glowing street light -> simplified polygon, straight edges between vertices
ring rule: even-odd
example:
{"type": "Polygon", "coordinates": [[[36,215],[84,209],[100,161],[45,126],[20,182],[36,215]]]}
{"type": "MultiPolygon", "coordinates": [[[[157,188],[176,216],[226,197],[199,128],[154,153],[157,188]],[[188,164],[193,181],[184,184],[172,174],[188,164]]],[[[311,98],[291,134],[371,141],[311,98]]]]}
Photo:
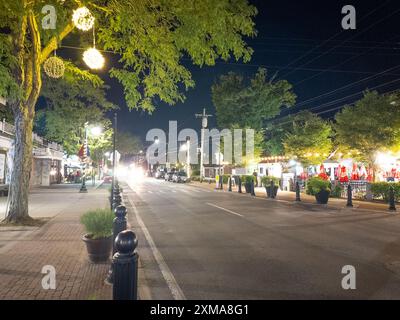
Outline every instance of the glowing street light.
{"type": "Polygon", "coordinates": [[[87,50],[83,53],[83,59],[89,68],[97,70],[103,68],[105,63],[105,60],[103,56],[97,49],[93,47],[87,50]]]}
{"type": "Polygon", "coordinates": [[[91,131],[91,135],[95,137],[99,137],[102,133],[102,128],[100,127],[94,127],[89,131],[91,131]]]}

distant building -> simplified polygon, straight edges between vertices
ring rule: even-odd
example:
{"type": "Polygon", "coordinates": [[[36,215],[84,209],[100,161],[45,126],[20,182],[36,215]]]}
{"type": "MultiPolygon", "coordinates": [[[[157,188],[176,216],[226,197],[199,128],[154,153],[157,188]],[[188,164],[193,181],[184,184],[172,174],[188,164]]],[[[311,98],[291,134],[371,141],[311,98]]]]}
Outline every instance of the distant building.
{"type": "MultiPolygon", "coordinates": [[[[62,162],[64,153],[62,146],[56,143],[50,142],[34,133],[33,134],[33,143],[34,141],[32,168],[30,182],[31,186],[49,186],[49,185],[62,182],[62,176],[61,172],[62,168],[62,162]]],[[[13,163],[12,159],[13,155],[14,145],[15,126],[7,122],[3,119],[0,123],[0,185],[5,185],[9,184],[11,176],[13,163]]],[[[5,100],[0,97],[0,104],[5,105],[5,100]]]]}

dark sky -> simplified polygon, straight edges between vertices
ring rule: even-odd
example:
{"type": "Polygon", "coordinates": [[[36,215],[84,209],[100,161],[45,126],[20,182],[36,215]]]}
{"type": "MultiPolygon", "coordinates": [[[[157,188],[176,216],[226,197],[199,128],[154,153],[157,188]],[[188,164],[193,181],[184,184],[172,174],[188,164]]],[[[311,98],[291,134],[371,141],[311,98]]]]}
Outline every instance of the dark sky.
{"type": "MultiPolygon", "coordinates": [[[[205,106],[209,114],[215,112],[211,100],[210,87],[219,75],[232,71],[241,72],[250,76],[255,73],[259,66],[266,67],[270,75],[278,72],[278,78],[286,79],[294,85],[294,91],[298,97],[296,106],[287,111],[294,113],[304,108],[311,109],[325,117],[331,117],[344,103],[350,103],[360,98],[363,90],[378,86],[377,91],[386,92],[399,88],[400,82],[393,82],[400,77],[400,68],[375,76],[379,72],[400,65],[400,1],[396,0],[366,1],[352,1],[326,0],[322,1],[298,0],[260,1],[250,1],[260,10],[256,20],[257,38],[247,40],[256,52],[248,65],[220,62],[214,67],[189,67],[197,86],[188,92],[186,101],[172,107],[161,103],[152,115],[137,111],[127,111],[121,86],[115,80],[107,83],[112,86],[108,97],[122,108],[118,112],[120,129],[139,135],[144,140],[147,130],[154,128],[168,129],[168,120],[177,120],[179,129],[187,127],[199,129],[200,121],[194,117],[194,113],[200,113],[205,106]],[[354,5],[357,11],[357,30],[343,30],[341,26],[342,15],[341,8],[348,3],[354,5]],[[347,85],[347,89],[331,92],[347,85]],[[331,91],[330,95],[319,96],[331,91]]],[[[286,110],[282,115],[288,114],[286,110]]]]}

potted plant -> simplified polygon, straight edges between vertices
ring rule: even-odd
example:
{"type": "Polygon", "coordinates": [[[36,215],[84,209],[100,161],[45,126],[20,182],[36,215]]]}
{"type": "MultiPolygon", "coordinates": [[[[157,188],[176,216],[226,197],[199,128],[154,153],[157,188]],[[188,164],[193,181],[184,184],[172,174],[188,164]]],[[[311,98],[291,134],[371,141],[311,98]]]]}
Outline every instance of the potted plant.
{"type": "Polygon", "coordinates": [[[331,190],[330,191],[331,186],[330,182],[318,176],[316,176],[309,179],[308,179],[306,187],[306,193],[312,195],[314,195],[318,204],[327,204],[331,190]]]}
{"type": "Polygon", "coordinates": [[[110,209],[97,209],[86,212],[81,218],[80,221],[84,226],[87,233],[82,238],[86,245],[90,261],[94,263],[106,262],[110,256],[112,248],[112,237],[113,221],[115,217],[113,213],[110,209]]]}
{"type": "Polygon", "coordinates": [[[251,193],[251,184],[252,180],[254,183],[255,177],[251,175],[244,175],[246,176],[242,176],[242,182],[245,187],[246,194],[247,193],[251,193]]]}
{"type": "Polygon", "coordinates": [[[267,195],[267,197],[272,198],[276,198],[280,183],[280,179],[272,176],[263,176],[261,180],[261,184],[265,187],[267,195]],[[271,181],[273,181],[274,186],[273,190],[271,190],[271,181]]]}

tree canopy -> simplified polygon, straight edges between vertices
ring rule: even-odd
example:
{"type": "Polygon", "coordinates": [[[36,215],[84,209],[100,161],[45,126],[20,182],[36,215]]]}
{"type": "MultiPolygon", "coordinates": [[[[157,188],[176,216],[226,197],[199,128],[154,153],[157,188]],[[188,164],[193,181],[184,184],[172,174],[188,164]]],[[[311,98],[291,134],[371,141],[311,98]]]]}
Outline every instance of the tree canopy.
{"type": "Polygon", "coordinates": [[[319,164],[327,158],[332,150],[332,128],[329,122],[325,121],[313,113],[306,111],[304,111],[293,117],[293,121],[292,124],[293,128],[291,132],[287,133],[283,141],[284,151],[290,156],[295,156],[299,162],[300,162],[304,165],[314,165],[319,164]]]}
{"type": "Polygon", "coordinates": [[[282,107],[291,107],[295,102],[296,96],[292,91],[292,85],[285,80],[275,81],[272,79],[267,80],[267,70],[260,68],[253,78],[248,80],[242,75],[231,72],[226,75],[222,75],[216,83],[212,87],[212,97],[213,103],[216,108],[218,127],[225,128],[230,128],[234,123],[242,127],[249,127],[259,131],[263,126],[264,120],[272,118],[279,114],[282,107]]]}
{"type": "Polygon", "coordinates": [[[356,102],[355,104],[344,107],[341,112],[337,113],[335,117],[336,122],[334,126],[336,134],[336,140],[340,148],[358,152],[360,157],[372,164],[377,151],[398,150],[400,146],[400,94],[396,92],[389,94],[384,94],[380,95],[375,91],[365,93],[363,98],[356,102]]]}

